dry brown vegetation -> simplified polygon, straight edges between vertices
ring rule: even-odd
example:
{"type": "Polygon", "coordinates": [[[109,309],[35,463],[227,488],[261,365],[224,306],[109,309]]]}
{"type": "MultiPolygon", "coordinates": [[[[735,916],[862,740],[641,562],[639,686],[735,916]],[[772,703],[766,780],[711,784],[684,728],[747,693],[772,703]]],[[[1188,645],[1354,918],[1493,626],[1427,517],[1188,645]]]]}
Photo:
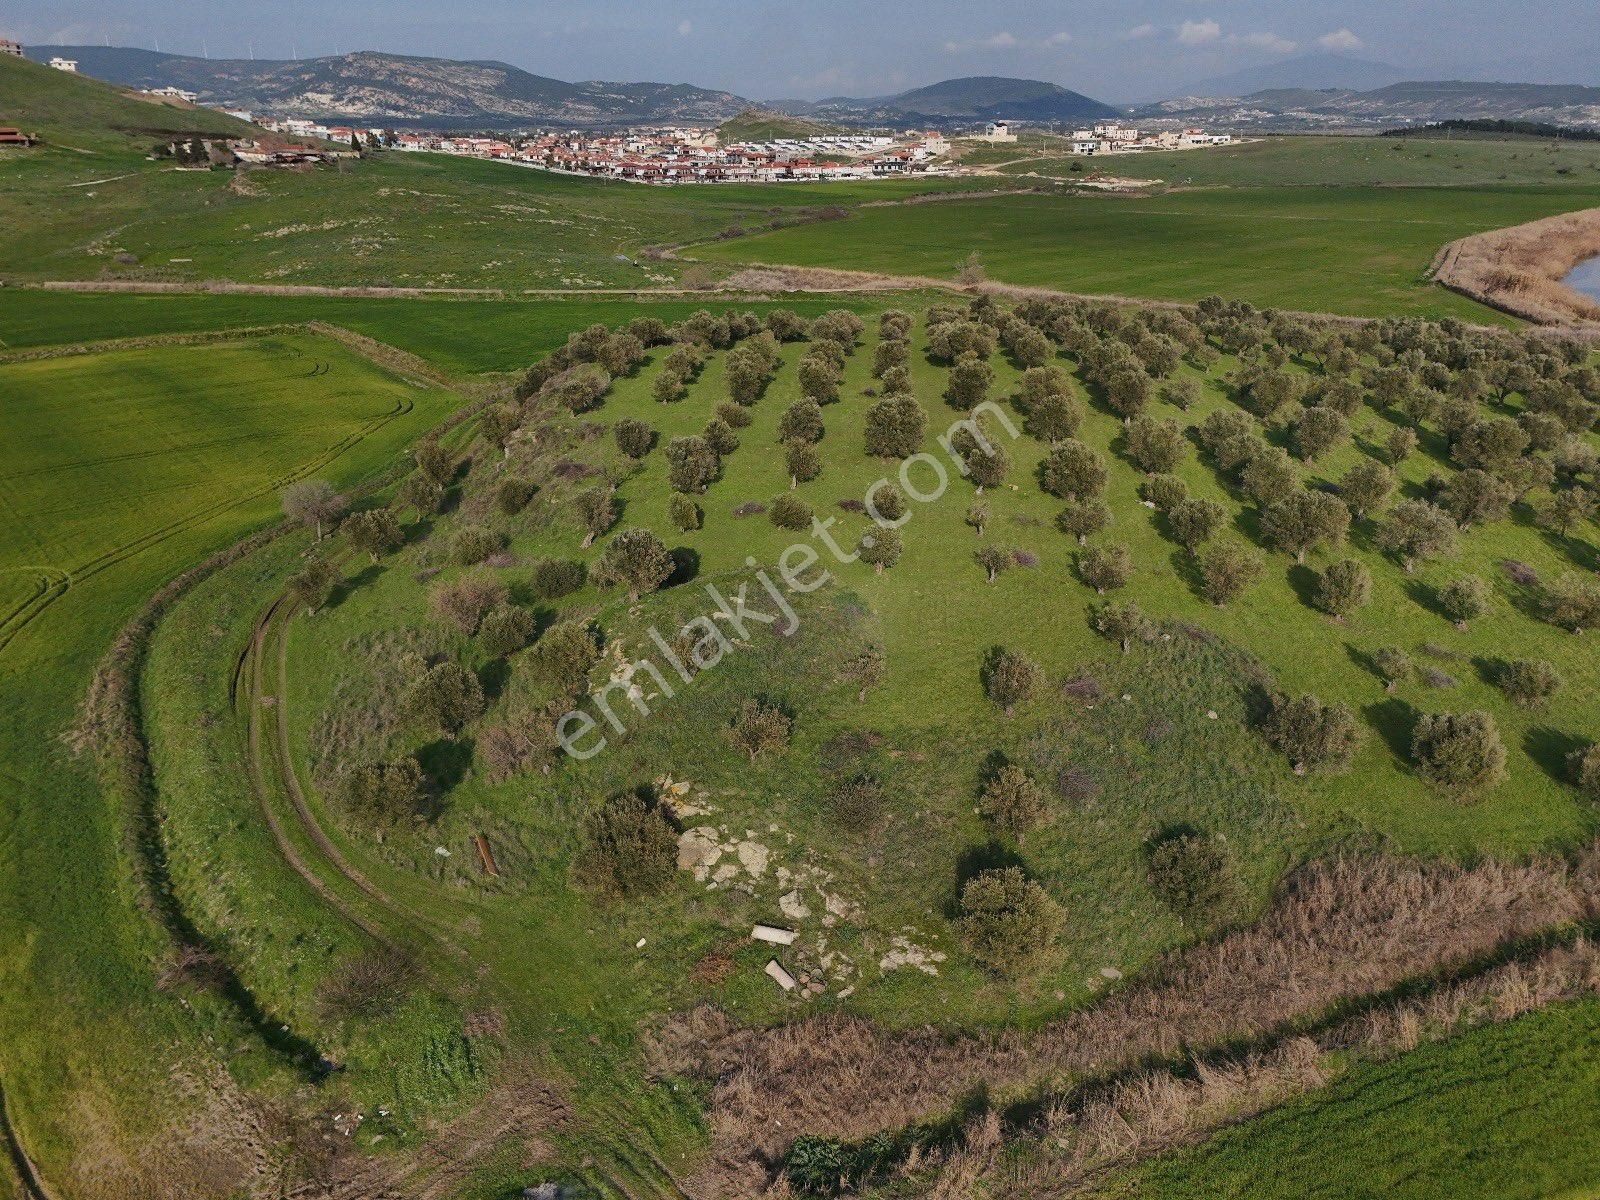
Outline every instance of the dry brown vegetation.
{"type": "Polygon", "coordinates": [[[860,1019],[828,1015],[774,1030],[735,1029],[715,1010],[701,1008],[664,1029],[656,1048],[659,1069],[700,1071],[714,1078],[711,1110],[712,1152],[693,1192],[717,1197],[755,1194],[791,1141],[802,1132],[851,1139],[946,1116],[980,1086],[1001,1098],[1128,1070],[1195,1049],[1295,1032],[1324,1016],[1340,1002],[1382,992],[1404,981],[1467,964],[1532,933],[1588,915],[1600,901],[1600,850],[1591,850],[1576,865],[1545,858],[1517,866],[1489,862],[1463,867],[1374,857],[1348,858],[1300,870],[1286,882],[1281,898],[1259,923],[1174,955],[1147,978],[1088,1008],[1033,1031],[953,1035],[931,1028],[892,1032],[860,1019]]]}
{"type": "Polygon", "coordinates": [[[1600,255],[1600,207],[1568,213],[1463,238],[1444,247],[1434,266],[1436,281],[1484,303],[1543,325],[1584,326],[1600,321],[1600,304],[1560,282],[1579,263],[1600,255]]]}
{"type": "Polygon", "coordinates": [[[1478,1025],[1508,1020],[1549,1004],[1600,992],[1600,946],[1581,937],[1573,945],[1554,947],[1410,998],[1375,1008],[1310,1035],[1292,1036],[1263,1050],[1222,1058],[1190,1058],[1176,1067],[1137,1072],[1107,1086],[1054,1098],[1034,1124],[1019,1133],[1038,1140],[1039,1154],[1024,1165],[995,1153],[1007,1140],[990,1134],[991,1119],[963,1136],[960,1147],[926,1164],[938,1168],[932,1194],[953,1194],[980,1178],[990,1181],[992,1194],[1036,1200],[1072,1195],[1103,1172],[1206,1137],[1227,1122],[1240,1120],[1325,1084],[1353,1061],[1383,1059],[1478,1025]]]}

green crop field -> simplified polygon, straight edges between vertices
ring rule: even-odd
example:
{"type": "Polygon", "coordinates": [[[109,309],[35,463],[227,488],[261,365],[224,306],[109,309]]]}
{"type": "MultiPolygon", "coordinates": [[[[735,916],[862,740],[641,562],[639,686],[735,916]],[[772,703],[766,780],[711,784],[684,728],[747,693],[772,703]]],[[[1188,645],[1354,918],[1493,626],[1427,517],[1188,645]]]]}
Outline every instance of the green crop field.
{"type": "Polygon", "coordinates": [[[156,990],[151,961],[164,951],[132,901],[122,846],[125,815],[106,807],[88,757],[71,757],[60,741],[114,632],[159,584],[273,516],[282,483],[309,471],[349,481],[388,464],[399,447],[455,404],[449,393],[393,377],[326,338],[297,335],[208,345],[68,356],[0,365],[0,436],[6,519],[0,554],[6,622],[0,637],[0,713],[8,733],[0,773],[7,783],[0,838],[7,850],[3,908],[5,1089],[8,1110],[32,1156],[58,1166],[83,1147],[81,1121],[102,1122],[109,1138],[100,1152],[118,1153],[120,1138],[158,1129],[175,1064],[228,1027],[188,1017],[156,990]],[[52,585],[50,604],[20,609],[39,579],[52,585]]]}
{"type": "Polygon", "coordinates": [[[1465,137],[1273,136],[1247,140],[1235,145],[1183,151],[1114,155],[1085,159],[1060,152],[1031,158],[1026,150],[1005,154],[1005,174],[1075,179],[1096,172],[1162,181],[1171,186],[1254,186],[1492,188],[1531,185],[1565,189],[1593,188],[1600,183],[1600,144],[1519,138],[1465,137]]]}
{"type": "Polygon", "coordinates": [[[1584,1114],[1600,1084],[1600,1061],[1595,1052],[1600,1025],[1600,1004],[1588,1001],[1557,1007],[1406,1054],[1390,1062],[1356,1067],[1326,1090],[1225,1131],[1201,1146],[1162,1158],[1091,1194],[1098,1197],[1235,1198],[1242,1200],[1279,1196],[1419,1200],[1450,1194],[1493,1200],[1578,1199],[1595,1195],[1596,1129],[1584,1114]]]}
{"type": "Polygon", "coordinates": [[[1352,187],[1325,189],[1243,187],[1147,196],[1035,196],[964,200],[859,211],[846,220],[766,233],[694,248],[689,254],[709,262],[844,266],[857,270],[952,279],[971,252],[979,252],[991,279],[1071,291],[1193,301],[1213,291],[1266,306],[1361,315],[1399,313],[1478,320],[1494,319],[1487,309],[1433,286],[1424,276],[1439,247],[1456,237],[1594,204],[1600,190],[1411,190],[1352,187]]]}

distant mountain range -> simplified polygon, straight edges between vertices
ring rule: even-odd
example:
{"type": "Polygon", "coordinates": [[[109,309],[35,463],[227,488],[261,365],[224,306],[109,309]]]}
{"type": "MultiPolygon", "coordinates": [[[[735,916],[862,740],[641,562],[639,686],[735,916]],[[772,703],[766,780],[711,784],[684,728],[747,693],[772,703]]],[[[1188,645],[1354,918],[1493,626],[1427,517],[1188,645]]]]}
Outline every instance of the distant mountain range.
{"type": "Polygon", "coordinates": [[[1583,128],[1600,128],[1600,88],[1577,85],[1500,83],[1460,81],[1407,81],[1367,90],[1287,88],[1269,89],[1238,96],[1209,97],[1192,95],[1134,109],[1134,117],[1179,119],[1228,125],[1282,128],[1371,128],[1459,119],[1492,119],[1528,121],[1583,128]]]}
{"type": "Polygon", "coordinates": [[[792,113],[849,124],[946,124],[1004,119],[1023,121],[1076,121],[1119,116],[1122,110],[1050,82],[1002,77],[982,76],[948,80],[889,96],[869,98],[833,97],[814,102],[779,102],[769,105],[792,113]]]}
{"type": "MultiPolygon", "coordinates": [[[[1208,97],[1237,97],[1268,90],[1291,89],[1336,89],[1371,90],[1406,81],[1416,73],[1386,64],[1329,53],[1303,55],[1185,84],[1181,88],[1182,95],[1208,97]]],[[[1173,93],[1157,94],[1163,99],[1170,98],[1173,93]]]]}
{"type": "MultiPolygon", "coordinates": [[[[259,113],[438,128],[584,127],[656,123],[718,124],[753,108],[750,101],[727,92],[669,83],[564,82],[494,61],[463,61],[367,51],[301,61],[211,59],[126,48],[48,45],[28,47],[28,56],[41,63],[56,55],[77,59],[84,74],[138,88],[173,86],[196,92],[203,103],[231,102],[259,113]]],[[[1051,82],[991,76],[952,79],[888,96],[767,103],[764,108],[835,125],[966,127],[988,120],[1078,124],[1125,115],[1242,128],[1368,128],[1456,119],[1503,119],[1600,128],[1600,88],[1560,84],[1405,81],[1399,67],[1320,53],[1192,84],[1183,95],[1123,110],[1051,82]]]]}
{"type": "Polygon", "coordinates": [[[41,62],[55,55],[77,59],[84,74],[138,88],[173,86],[196,92],[203,103],[231,102],[255,112],[316,118],[449,127],[499,128],[533,124],[590,126],[658,122],[720,122],[750,107],[750,102],[732,94],[683,84],[586,82],[571,83],[530,73],[504,63],[406,56],[369,51],[305,60],[208,59],[125,47],[28,46],[27,56],[41,62]]]}

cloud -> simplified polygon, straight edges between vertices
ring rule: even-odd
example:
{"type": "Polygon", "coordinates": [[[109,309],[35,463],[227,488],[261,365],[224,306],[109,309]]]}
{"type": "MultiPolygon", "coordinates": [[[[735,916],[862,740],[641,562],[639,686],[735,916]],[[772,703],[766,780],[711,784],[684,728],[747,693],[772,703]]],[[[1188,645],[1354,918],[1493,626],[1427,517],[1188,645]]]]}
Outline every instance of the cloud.
{"type": "Polygon", "coordinates": [[[1154,36],[1158,31],[1158,27],[1151,23],[1143,23],[1128,30],[1123,36],[1128,40],[1139,40],[1154,36]]]}
{"type": "Polygon", "coordinates": [[[1364,46],[1363,40],[1357,35],[1347,28],[1342,28],[1325,34],[1317,39],[1319,45],[1329,50],[1357,50],[1364,46]]]}
{"type": "Polygon", "coordinates": [[[689,36],[693,31],[693,22],[687,19],[680,21],[677,27],[678,34],[685,37],[689,36]]]}
{"type": "Polygon", "coordinates": [[[1183,45],[1200,45],[1217,41],[1221,36],[1220,25],[1214,20],[1207,19],[1199,21],[1186,20],[1178,27],[1177,40],[1183,45]]]}
{"type": "Polygon", "coordinates": [[[1072,35],[1064,30],[1035,38],[1020,37],[1009,31],[1002,30],[986,37],[963,41],[949,40],[944,43],[944,51],[953,54],[975,51],[999,52],[1015,50],[1028,51],[1040,51],[1058,49],[1070,43],[1072,35]]]}
{"type": "Polygon", "coordinates": [[[1292,52],[1298,47],[1296,42],[1271,32],[1257,32],[1229,38],[1231,42],[1268,50],[1274,53],[1283,54],[1292,52]]]}

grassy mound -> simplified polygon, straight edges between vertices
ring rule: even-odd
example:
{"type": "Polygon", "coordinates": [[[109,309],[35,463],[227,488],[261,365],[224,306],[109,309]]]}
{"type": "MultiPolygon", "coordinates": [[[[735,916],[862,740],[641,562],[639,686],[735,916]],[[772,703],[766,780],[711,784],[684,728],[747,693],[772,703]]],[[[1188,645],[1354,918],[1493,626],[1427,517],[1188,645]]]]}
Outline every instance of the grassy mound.
{"type": "MultiPolygon", "coordinates": [[[[245,562],[177,614],[150,676],[150,720],[168,755],[159,777],[198,917],[232,945],[243,973],[297,1014],[314,1040],[349,1036],[310,1003],[358,947],[298,960],[299,978],[248,911],[283,872],[270,839],[218,836],[198,767],[240,754],[240,725],[222,717],[223,679],[256,610],[278,613],[273,733],[289,774],[267,788],[304,788],[307,826],[326,830],[343,862],[396,901],[391,917],[415,939],[470,937],[479,974],[455,984],[505,1018],[475,1049],[539,1046],[578,1079],[580,1113],[652,1145],[663,1162],[692,1151],[698,1118],[638,1076],[638,1027],[706,999],[756,1026],[834,1004],[892,1025],[1028,1025],[1078,1003],[1172,947],[1255,912],[1287,863],[1373,836],[1417,853],[1515,853],[1576,843],[1594,828],[1568,762],[1600,729],[1596,665],[1575,652],[1568,581],[1592,576],[1596,378],[1582,350],[1415,322],[1309,324],[1214,301],[1191,313],[1035,302],[1010,313],[983,299],[856,328],[846,314],[800,323],[731,313],[578,334],[477,426],[416,454],[417,471],[389,505],[399,536],[361,548],[345,539],[245,562]],[[994,930],[977,957],[967,895],[972,879],[1017,866],[1049,899],[1011,971],[994,930]],[[1425,736],[1429,714],[1486,712],[1502,747],[1477,778],[1425,736]],[[1397,517],[1426,503],[1458,514],[1448,553],[1396,546],[1397,517]],[[891,538],[862,509],[909,450],[907,521],[891,538]],[[802,986],[786,995],[760,972],[774,948],[746,939],[752,922],[788,924],[800,937],[778,953],[802,986]],[[884,393],[914,396],[927,422],[883,452],[884,393]],[[817,555],[796,576],[830,578],[779,603],[766,585],[800,545],[817,555]],[[1107,517],[1075,538],[1056,524],[1071,490],[1101,497],[1107,517]],[[1241,592],[1218,590],[1216,545],[1258,564],[1241,592]],[[1064,434],[1105,471],[1103,483],[1066,484],[1064,434]],[[979,455],[961,428],[975,405],[1004,455],[979,455]],[[1299,517],[1335,504],[1349,526],[1298,538],[1299,517]],[[1393,473],[1393,493],[1362,505],[1354,480],[1378,467],[1393,473]],[[589,722],[569,759],[553,739],[569,710],[589,722]],[[1208,537],[1185,534],[1176,492],[1207,513],[1208,537]],[[1561,690],[1544,698],[1537,663],[1556,663],[1561,690]],[[208,707],[195,708],[190,682],[208,673],[208,707]],[[740,594],[768,621],[724,610],[740,594]],[[1469,574],[1483,605],[1457,602],[1469,574]]],[[[434,1024],[382,1044],[399,1061],[431,1061],[434,1024]]],[[[391,1095],[356,1064],[349,1085],[371,1104],[391,1095]]],[[[605,1150],[591,1180],[625,1168],[605,1150]]]]}

